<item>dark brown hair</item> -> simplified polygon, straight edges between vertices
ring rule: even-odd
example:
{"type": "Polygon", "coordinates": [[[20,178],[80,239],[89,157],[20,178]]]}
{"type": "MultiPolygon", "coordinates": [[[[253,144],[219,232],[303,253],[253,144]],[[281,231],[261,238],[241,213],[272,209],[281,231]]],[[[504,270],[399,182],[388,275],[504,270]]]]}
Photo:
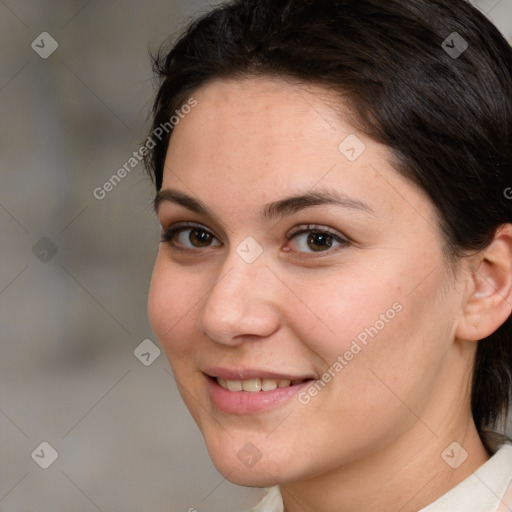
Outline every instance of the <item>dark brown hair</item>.
{"type": "MultiPolygon", "coordinates": [[[[153,108],[153,130],[164,124],[199,87],[216,78],[233,78],[255,75],[289,78],[305,84],[317,84],[337,93],[349,106],[361,131],[389,147],[396,161],[396,170],[424,190],[437,209],[447,253],[453,260],[471,251],[485,249],[501,224],[512,222],[512,203],[503,192],[512,185],[512,49],[492,23],[464,0],[236,0],[222,5],[195,20],[170,48],[160,50],[153,63],[160,85],[153,108]]],[[[508,412],[512,385],[512,327],[510,317],[496,332],[479,342],[474,366],[471,403],[474,420],[480,432],[486,427],[495,427],[500,417],[508,412]]],[[[147,155],[146,165],[158,191],[162,185],[164,162],[172,129],[147,155]]]]}

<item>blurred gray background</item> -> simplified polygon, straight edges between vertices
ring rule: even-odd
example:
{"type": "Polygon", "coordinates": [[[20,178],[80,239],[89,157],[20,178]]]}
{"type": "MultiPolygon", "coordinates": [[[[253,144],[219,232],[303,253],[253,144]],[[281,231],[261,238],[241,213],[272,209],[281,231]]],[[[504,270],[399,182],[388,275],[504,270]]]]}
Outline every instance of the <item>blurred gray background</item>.
{"type": "MultiPolygon", "coordinates": [[[[152,344],[148,355],[137,357],[133,353],[144,339],[155,341],[147,319],[146,300],[160,232],[152,210],[153,187],[140,164],[100,201],[92,195],[138,150],[148,125],[147,113],[154,91],[148,53],[213,2],[174,0],[145,2],[130,0],[0,0],[0,232],[0,323],[2,327],[0,369],[0,512],[120,511],[185,512],[194,507],[198,512],[231,512],[243,510],[259,500],[261,491],[238,488],[223,479],[211,465],[200,434],[180,399],[163,352],[158,358],[152,344]]],[[[483,0],[475,2],[512,41],[512,0],[483,0]]]]}

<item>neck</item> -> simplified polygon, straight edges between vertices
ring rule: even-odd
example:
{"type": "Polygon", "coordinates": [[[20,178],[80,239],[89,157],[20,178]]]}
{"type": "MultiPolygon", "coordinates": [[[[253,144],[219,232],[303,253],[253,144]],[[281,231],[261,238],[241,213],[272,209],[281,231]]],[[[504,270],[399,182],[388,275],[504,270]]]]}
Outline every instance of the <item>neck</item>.
{"type": "Polygon", "coordinates": [[[379,510],[379,512],[417,512],[434,501],[461,482],[489,459],[490,455],[483,445],[471,416],[468,414],[468,420],[458,428],[447,430],[447,435],[437,436],[420,422],[405,436],[392,445],[374,453],[370,456],[307,481],[296,482],[281,486],[281,490],[286,512],[365,512],[369,510],[379,510]],[[455,441],[468,453],[467,459],[457,468],[461,451],[455,444],[454,449],[446,450],[455,441]]]}

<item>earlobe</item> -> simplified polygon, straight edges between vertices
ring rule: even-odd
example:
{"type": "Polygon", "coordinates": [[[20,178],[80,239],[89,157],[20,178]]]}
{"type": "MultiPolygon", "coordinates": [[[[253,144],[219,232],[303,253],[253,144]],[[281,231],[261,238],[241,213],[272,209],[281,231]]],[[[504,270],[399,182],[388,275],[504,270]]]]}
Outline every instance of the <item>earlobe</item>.
{"type": "Polygon", "coordinates": [[[471,281],[468,295],[465,300],[463,314],[455,333],[458,338],[472,341],[476,341],[485,338],[497,330],[510,316],[512,309],[512,224],[505,224],[497,229],[493,240],[490,245],[477,256],[476,265],[470,276],[471,281]]]}

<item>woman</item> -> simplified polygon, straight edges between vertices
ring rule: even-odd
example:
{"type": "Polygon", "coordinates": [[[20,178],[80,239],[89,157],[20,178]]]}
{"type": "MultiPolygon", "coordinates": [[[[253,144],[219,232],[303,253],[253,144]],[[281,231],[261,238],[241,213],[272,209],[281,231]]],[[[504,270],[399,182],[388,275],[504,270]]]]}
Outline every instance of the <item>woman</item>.
{"type": "Polygon", "coordinates": [[[162,134],[146,160],[156,186],[155,208],[162,227],[162,241],[155,265],[148,303],[149,317],[156,336],[165,351],[184,400],[203,435],[212,461],[221,474],[238,485],[272,488],[256,510],[271,512],[442,511],[491,512],[512,510],[512,447],[501,432],[510,398],[512,375],[512,205],[508,191],[512,184],[512,50],[493,25],[464,0],[241,0],[222,5],[194,22],[169,52],[155,60],[161,82],[154,106],[153,133],[162,134]]]}

